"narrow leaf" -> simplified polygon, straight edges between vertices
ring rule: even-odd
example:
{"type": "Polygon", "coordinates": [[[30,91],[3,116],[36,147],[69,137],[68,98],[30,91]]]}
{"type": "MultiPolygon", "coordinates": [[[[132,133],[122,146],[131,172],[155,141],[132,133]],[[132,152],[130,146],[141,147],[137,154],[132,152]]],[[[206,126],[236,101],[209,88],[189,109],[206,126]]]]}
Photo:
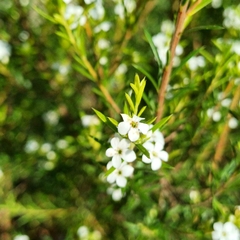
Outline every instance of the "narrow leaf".
{"type": "Polygon", "coordinates": [[[107,117],[99,111],[93,108],[92,107],[93,110],[100,119],[101,120],[106,123],[107,121],[107,117]]]}
{"type": "Polygon", "coordinates": [[[48,20],[54,23],[57,23],[54,18],[53,18],[49,15],[47,14],[43,11],[37,7],[33,6],[33,9],[43,17],[48,20]]]}
{"type": "Polygon", "coordinates": [[[154,125],[151,130],[154,132],[158,129],[161,129],[162,125],[163,126],[168,122],[172,115],[168,115],[170,116],[164,118],[154,125]]]}
{"type": "Polygon", "coordinates": [[[158,91],[158,87],[156,82],[154,78],[143,68],[139,65],[135,64],[132,64],[132,66],[138,70],[146,76],[150,81],[153,85],[156,90],[158,91]]]}
{"type": "Polygon", "coordinates": [[[118,126],[118,122],[114,119],[110,117],[108,117],[108,120],[112,122],[115,126],[118,126]]]}
{"type": "Polygon", "coordinates": [[[112,167],[105,172],[105,177],[106,177],[112,173],[115,169],[116,168],[112,167]]]}
{"type": "Polygon", "coordinates": [[[146,156],[149,158],[150,158],[150,155],[148,151],[143,145],[139,144],[135,144],[138,149],[146,156]]]}
{"type": "Polygon", "coordinates": [[[157,49],[152,40],[152,38],[149,32],[145,29],[144,30],[145,36],[151,48],[155,58],[158,64],[160,70],[161,69],[162,70],[163,66],[162,68],[162,63],[159,56],[157,49]]]}
{"type": "Polygon", "coordinates": [[[126,92],[125,95],[125,96],[128,103],[132,111],[134,111],[134,105],[131,98],[130,97],[126,92]]]}
{"type": "Polygon", "coordinates": [[[143,106],[145,107],[142,107],[138,114],[139,118],[145,110],[147,106],[143,106]]]}

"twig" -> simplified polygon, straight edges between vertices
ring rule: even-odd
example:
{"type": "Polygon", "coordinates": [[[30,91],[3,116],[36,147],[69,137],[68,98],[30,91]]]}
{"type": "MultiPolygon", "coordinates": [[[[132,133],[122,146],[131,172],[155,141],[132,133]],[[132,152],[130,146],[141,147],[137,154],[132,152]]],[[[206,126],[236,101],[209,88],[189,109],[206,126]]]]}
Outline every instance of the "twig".
{"type": "Polygon", "coordinates": [[[170,53],[169,60],[165,68],[164,69],[162,80],[158,95],[158,102],[157,117],[156,121],[158,122],[161,118],[162,117],[164,104],[165,98],[165,94],[172,70],[173,64],[173,60],[175,55],[175,51],[181,37],[184,28],[184,24],[187,14],[187,10],[189,1],[185,1],[187,2],[184,5],[180,5],[176,23],[175,31],[170,45],[170,53]]]}

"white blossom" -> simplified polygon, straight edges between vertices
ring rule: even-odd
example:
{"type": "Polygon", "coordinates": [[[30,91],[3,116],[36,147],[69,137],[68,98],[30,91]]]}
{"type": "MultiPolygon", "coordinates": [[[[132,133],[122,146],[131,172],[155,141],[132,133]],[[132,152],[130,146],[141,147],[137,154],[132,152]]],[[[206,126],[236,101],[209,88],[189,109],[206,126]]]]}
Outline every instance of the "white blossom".
{"type": "Polygon", "coordinates": [[[81,119],[82,125],[85,127],[93,126],[95,125],[99,125],[100,123],[99,119],[94,115],[84,115],[86,116],[82,116],[81,119]]]}
{"type": "Polygon", "coordinates": [[[231,222],[221,223],[223,222],[215,222],[213,226],[214,231],[212,233],[212,239],[215,240],[239,240],[240,238],[240,233],[238,228],[231,222]]]}
{"type": "Polygon", "coordinates": [[[43,117],[44,121],[49,124],[52,125],[57,125],[57,124],[59,120],[59,116],[57,112],[52,110],[51,110],[47,112],[43,115],[43,117]]]}
{"type": "Polygon", "coordinates": [[[107,193],[110,195],[112,195],[112,199],[115,201],[120,201],[124,196],[122,192],[122,189],[120,188],[115,188],[115,185],[110,186],[107,190],[107,193]]]}
{"type": "Polygon", "coordinates": [[[143,146],[148,150],[150,157],[149,159],[146,155],[143,155],[142,157],[142,161],[145,163],[151,163],[151,167],[153,171],[160,169],[161,165],[162,165],[162,161],[168,161],[168,154],[167,152],[163,150],[163,147],[161,142],[157,142],[154,144],[148,141],[143,144],[143,146]]]}
{"type": "MultiPolygon", "coordinates": [[[[122,188],[126,186],[127,182],[127,177],[129,177],[133,174],[134,168],[126,163],[127,162],[122,162],[121,165],[108,175],[107,180],[110,184],[116,183],[117,186],[122,188]]],[[[112,166],[113,168],[112,162],[111,160],[107,165],[107,169],[109,170],[112,166]]]]}
{"type": "Polygon", "coordinates": [[[31,140],[27,141],[27,142],[25,146],[25,152],[27,153],[31,153],[37,151],[39,148],[39,143],[35,140],[31,140]]]}
{"type": "Polygon", "coordinates": [[[189,59],[187,63],[189,67],[190,70],[194,71],[198,69],[200,66],[201,68],[205,66],[205,60],[203,56],[193,56],[193,57],[189,59]]]}
{"type": "Polygon", "coordinates": [[[88,237],[89,233],[89,230],[87,226],[80,226],[77,231],[77,235],[81,238],[85,238],[88,237]]]}
{"type": "Polygon", "coordinates": [[[86,22],[87,19],[85,15],[84,16],[84,11],[83,7],[72,4],[68,4],[70,5],[67,5],[64,16],[66,20],[67,20],[71,19],[72,21],[71,25],[71,29],[73,29],[77,28],[78,25],[83,26],[86,22]]]}
{"type": "Polygon", "coordinates": [[[9,58],[11,54],[11,48],[9,44],[7,42],[0,40],[0,62],[5,63],[3,64],[7,64],[9,62],[9,58]]]}
{"type": "Polygon", "coordinates": [[[134,151],[130,149],[130,144],[132,143],[126,139],[122,139],[118,137],[115,137],[111,139],[111,148],[108,148],[106,151],[106,156],[111,157],[112,157],[112,163],[115,168],[117,168],[121,165],[122,161],[122,159],[127,162],[132,162],[136,159],[136,155],[134,151]]]}
{"type": "Polygon", "coordinates": [[[229,128],[234,129],[236,129],[238,126],[238,120],[236,118],[232,117],[231,117],[228,122],[228,124],[229,128]]]}
{"type": "Polygon", "coordinates": [[[17,235],[12,239],[15,240],[29,240],[30,239],[29,236],[25,235],[17,235]]]}
{"type": "Polygon", "coordinates": [[[150,127],[148,124],[143,123],[139,122],[145,118],[141,118],[135,115],[134,114],[133,118],[130,117],[126,114],[121,114],[122,118],[123,118],[123,122],[120,122],[118,125],[118,130],[119,134],[124,135],[128,134],[128,138],[133,142],[137,141],[140,137],[140,133],[144,134],[148,134],[147,133],[150,127]]]}

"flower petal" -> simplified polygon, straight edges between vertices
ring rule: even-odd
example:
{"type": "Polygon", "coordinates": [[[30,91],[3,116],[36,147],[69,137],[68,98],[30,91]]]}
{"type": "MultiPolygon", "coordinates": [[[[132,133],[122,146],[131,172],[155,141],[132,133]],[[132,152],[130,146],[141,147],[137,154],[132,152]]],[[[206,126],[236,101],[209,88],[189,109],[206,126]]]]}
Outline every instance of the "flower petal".
{"type": "Polygon", "coordinates": [[[116,180],[116,184],[120,187],[125,187],[127,183],[127,182],[126,178],[120,175],[118,176],[117,176],[116,180]]]}
{"type": "Polygon", "coordinates": [[[129,165],[126,165],[122,167],[122,175],[125,177],[129,177],[133,174],[134,168],[133,167],[129,165]]]}
{"type": "Polygon", "coordinates": [[[131,116],[130,118],[127,114],[121,114],[122,118],[123,118],[124,122],[131,122],[132,118],[131,120],[131,116]]]}
{"type": "Polygon", "coordinates": [[[160,169],[160,168],[162,164],[161,160],[157,158],[155,158],[152,160],[151,167],[153,171],[155,171],[159,169],[160,169]]]}
{"type": "Polygon", "coordinates": [[[168,154],[166,151],[161,151],[159,154],[159,158],[163,161],[167,162],[168,160],[169,155],[168,154]]]}
{"type": "Polygon", "coordinates": [[[130,144],[130,141],[126,139],[122,139],[119,144],[118,147],[119,148],[123,150],[128,148],[130,144]]]}
{"type": "Polygon", "coordinates": [[[113,171],[112,173],[107,176],[107,181],[110,183],[114,183],[116,180],[117,176],[116,171],[113,171]]]}
{"type": "Polygon", "coordinates": [[[126,151],[125,151],[124,155],[122,157],[124,161],[128,162],[132,162],[136,159],[136,155],[134,151],[132,150],[128,150],[126,151]]]}
{"type": "Polygon", "coordinates": [[[140,136],[140,134],[138,130],[139,129],[133,128],[132,127],[128,133],[128,136],[130,140],[130,141],[134,142],[138,140],[140,136]]]}
{"type": "Polygon", "coordinates": [[[151,163],[152,161],[152,160],[148,158],[144,155],[142,157],[142,161],[145,163],[151,163]]]}
{"type": "Polygon", "coordinates": [[[122,161],[119,155],[114,155],[112,159],[112,161],[113,167],[118,168],[119,168],[122,162],[122,161]]]}
{"type": "Polygon", "coordinates": [[[112,148],[108,148],[106,151],[106,153],[105,153],[107,157],[113,157],[115,155],[116,151],[112,148]]]}
{"type": "Polygon", "coordinates": [[[117,137],[115,137],[111,139],[111,145],[113,149],[117,149],[120,141],[121,140],[117,137]]]}
{"type": "Polygon", "coordinates": [[[120,122],[118,125],[118,130],[119,134],[123,135],[127,134],[131,127],[130,123],[126,122],[120,122]]]}
{"type": "Polygon", "coordinates": [[[148,132],[150,127],[148,124],[143,123],[139,123],[138,126],[139,129],[141,133],[145,134],[145,136],[148,132]]]}

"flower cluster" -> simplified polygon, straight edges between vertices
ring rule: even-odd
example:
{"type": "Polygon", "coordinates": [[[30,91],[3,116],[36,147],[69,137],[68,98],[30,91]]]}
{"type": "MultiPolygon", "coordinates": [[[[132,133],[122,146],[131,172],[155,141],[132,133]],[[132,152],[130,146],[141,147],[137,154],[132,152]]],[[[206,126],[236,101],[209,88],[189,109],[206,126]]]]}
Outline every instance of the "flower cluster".
{"type": "Polygon", "coordinates": [[[215,222],[213,226],[214,231],[212,233],[212,239],[215,240],[239,240],[240,238],[240,232],[236,225],[231,222],[221,223],[223,222],[215,222]]]}
{"type": "Polygon", "coordinates": [[[126,114],[121,114],[123,121],[117,124],[118,134],[111,139],[110,143],[111,147],[106,150],[106,156],[111,158],[111,160],[107,165],[107,170],[109,171],[109,175],[107,177],[107,181],[113,185],[111,189],[112,196],[114,200],[120,200],[123,196],[120,188],[126,187],[127,179],[133,175],[134,169],[133,162],[139,158],[143,162],[151,165],[151,169],[155,171],[159,169],[162,165],[162,161],[168,161],[168,153],[163,150],[164,146],[164,138],[161,132],[157,130],[153,132],[152,129],[153,125],[148,124],[140,122],[145,119],[134,115],[131,117],[126,114]],[[139,153],[135,151],[135,146],[140,143],[141,142],[144,149],[148,152],[148,156],[143,153],[139,153]]]}

